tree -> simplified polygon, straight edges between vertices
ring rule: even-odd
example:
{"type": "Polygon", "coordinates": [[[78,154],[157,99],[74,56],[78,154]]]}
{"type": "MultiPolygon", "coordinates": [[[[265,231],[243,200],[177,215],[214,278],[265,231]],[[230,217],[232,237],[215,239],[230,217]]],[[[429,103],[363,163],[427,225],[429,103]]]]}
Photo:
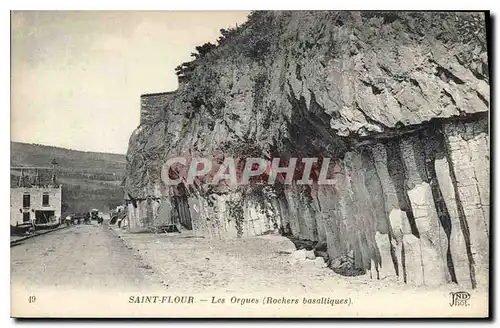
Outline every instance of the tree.
{"type": "Polygon", "coordinates": [[[196,46],[195,48],[197,52],[198,53],[193,53],[190,55],[196,59],[202,58],[204,57],[214,49],[216,48],[216,45],[209,42],[206,43],[200,46],[196,46]]]}

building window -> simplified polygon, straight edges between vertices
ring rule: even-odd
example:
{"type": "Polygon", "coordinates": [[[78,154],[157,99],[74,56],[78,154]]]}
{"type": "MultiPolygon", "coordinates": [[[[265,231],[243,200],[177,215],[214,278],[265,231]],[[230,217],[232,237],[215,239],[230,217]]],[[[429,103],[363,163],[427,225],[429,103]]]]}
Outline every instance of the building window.
{"type": "Polygon", "coordinates": [[[42,197],[42,206],[49,206],[49,195],[48,193],[44,193],[42,197]]]}
{"type": "Polygon", "coordinates": [[[30,213],[28,212],[24,212],[23,215],[23,222],[29,222],[30,220],[30,213]]]}
{"type": "Polygon", "coordinates": [[[25,208],[29,208],[30,206],[30,194],[24,194],[23,197],[23,207],[25,208]]]}

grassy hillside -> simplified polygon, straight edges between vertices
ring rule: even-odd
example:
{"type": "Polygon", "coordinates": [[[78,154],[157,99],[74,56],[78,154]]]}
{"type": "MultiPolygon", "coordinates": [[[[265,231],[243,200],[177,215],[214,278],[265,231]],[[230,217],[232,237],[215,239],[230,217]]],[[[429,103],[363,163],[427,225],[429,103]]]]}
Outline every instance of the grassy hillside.
{"type": "MultiPolygon", "coordinates": [[[[63,185],[63,213],[88,211],[92,208],[98,208],[105,211],[123,203],[123,193],[120,186],[126,165],[125,155],[93,152],[85,152],[49,146],[11,142],[11,166],[37,166],[50,167],[52,160],[55,159],[57,163],[57,182],[63,185]]],[[[17,184],[19,172],[11,171],[11,184],[17,184]]]]}

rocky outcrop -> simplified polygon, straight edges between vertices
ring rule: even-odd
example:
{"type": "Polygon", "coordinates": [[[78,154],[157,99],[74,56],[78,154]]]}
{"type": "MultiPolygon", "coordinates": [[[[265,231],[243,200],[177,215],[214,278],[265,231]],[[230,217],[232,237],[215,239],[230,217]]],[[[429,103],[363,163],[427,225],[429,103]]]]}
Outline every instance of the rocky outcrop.
{"type": "Polygon", "coordinates": [[[489,139],[488,130],[489,86],[484,17],[478,13],[285,12],[258,12],[251,15],[249,21],[220,40],[220,44],[190,64],[191,69],[177,91],[166,96],[141,99],[144,118],[130,139],[127,161],[126,190],[131,231],[138,231],[165,224],[176,224],[208,238],[227,238],[276,232],[295,238],[311,240],[325,248],[330,267],[342,274],[369,274],[374,280],[396,275],[403,282],[419,285],[436,285],[453,282],[472,287],[487,285],[489,266],[489,139]],[[208,185],[202,181],[193,185],[166,186],[161,178],[166,159],[179,155],[190,157],[211,157],[221,162],[228,157],[240,158],[307,157],[331,158],[337,170],[335,186],[287,184],[238,186],[208,185]]]}

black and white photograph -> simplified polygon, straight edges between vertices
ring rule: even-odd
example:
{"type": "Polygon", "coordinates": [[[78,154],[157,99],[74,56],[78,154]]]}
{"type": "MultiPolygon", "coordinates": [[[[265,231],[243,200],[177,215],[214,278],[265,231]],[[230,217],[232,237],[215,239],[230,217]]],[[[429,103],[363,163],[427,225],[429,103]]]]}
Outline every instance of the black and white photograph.
{"type": "Polygon", "coordinates": [[[184,11],[164,10],[11,10],[10,15],[10,315],[14,318],[488,318],[490,314],[490,183],[491,12],[485,11],[315,10],[184,11]]]}

